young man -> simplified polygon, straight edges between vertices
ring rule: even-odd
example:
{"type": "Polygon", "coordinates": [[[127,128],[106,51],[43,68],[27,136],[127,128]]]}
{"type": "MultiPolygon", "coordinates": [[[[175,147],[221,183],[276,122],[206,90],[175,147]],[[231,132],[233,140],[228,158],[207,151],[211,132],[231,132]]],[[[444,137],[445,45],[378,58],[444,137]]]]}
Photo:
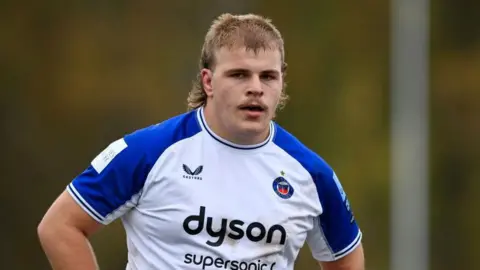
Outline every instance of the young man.
{"type": "Polygon", "coordinates": [[[201,55],[198,82],[189,95],[189,112],[127,135],[113,142],[91,162],[89,167],[72,181],[47,212],[38,229],[41,243],[53,269],[97,269],[95,257],[88,243],[88,237],[104,225],[120,217],[126,230],[128,250],[128,269],[242,269],[247,270],[292,269],[300,248],[307,242],[314,257],[325,270],[356,270],[365,269],[360,231],[354,218],[346,196],[336,175],[329,165],[272,120],[277,110],[285,104],[284,79],[286,69],[283,40],[279,32],[270,21],[256,15],[235,15],[225,14],[215,20],[207,34],[201,55]]]}

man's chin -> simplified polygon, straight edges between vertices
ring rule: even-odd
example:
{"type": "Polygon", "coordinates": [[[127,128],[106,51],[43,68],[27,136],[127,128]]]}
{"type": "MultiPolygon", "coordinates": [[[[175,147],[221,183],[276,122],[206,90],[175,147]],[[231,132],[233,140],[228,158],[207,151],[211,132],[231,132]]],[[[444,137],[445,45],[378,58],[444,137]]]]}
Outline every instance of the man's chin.
{"type": "Polygon", "coordinates": [[[245,134],[249,134],[252,136],[256,136],[260,134],[265,133],[269,128],[270,122],[268,121],[253,121],[243,120],[239,127],[241,132],[245,134]]]}

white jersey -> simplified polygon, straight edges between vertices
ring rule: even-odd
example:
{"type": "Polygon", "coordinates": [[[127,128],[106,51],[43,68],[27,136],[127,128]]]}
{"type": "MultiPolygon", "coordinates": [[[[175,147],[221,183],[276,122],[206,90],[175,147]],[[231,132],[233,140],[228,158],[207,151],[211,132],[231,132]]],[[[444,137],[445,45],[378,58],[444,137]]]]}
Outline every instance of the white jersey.
{"type": "Polygon", "coordinates": [[[268,139],[257,145],[245,146],[233,144],[217,136],[206,124],[202,108],[175,117],[161,123],[134,132],[112,143],[92,161],[89,167],[69,184],[67,189],[80,206],[98,222],[107,224],[120,217],[127,235],[128,261],[126,269],[152,270],[157,269],[238,269],[247,270],[292,269],[300,249],[306,242],[310,248],[314,258],[320,261],[337,260],[352,251],[361,242],[361,233],[354,218],[347,198],[336,175],[329,165],[276,123],[272,122],[268,139]]]}

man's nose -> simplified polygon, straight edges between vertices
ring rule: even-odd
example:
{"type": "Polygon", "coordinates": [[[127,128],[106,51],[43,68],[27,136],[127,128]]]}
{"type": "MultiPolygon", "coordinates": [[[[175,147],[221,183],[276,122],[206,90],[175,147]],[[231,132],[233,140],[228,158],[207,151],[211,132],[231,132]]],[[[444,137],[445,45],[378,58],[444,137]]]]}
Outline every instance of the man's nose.
{"type": "Polygon", "coordinates": [[[260,79],[259,76],[252,76],[248,86],[247,93],[247,95],[259,95],[259,96],[263,95],[263,93],[262,84],[260,79]]]}

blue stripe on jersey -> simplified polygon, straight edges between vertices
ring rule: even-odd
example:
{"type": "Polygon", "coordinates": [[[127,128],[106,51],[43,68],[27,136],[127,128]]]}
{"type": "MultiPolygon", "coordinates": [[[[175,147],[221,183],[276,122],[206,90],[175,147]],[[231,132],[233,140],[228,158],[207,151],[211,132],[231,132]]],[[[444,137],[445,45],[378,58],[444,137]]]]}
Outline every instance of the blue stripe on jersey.
{"type": "Polygon", "coordinates": [[[310,174],[315,184],[319,198],[323,211],[319,218],[321,227],[327,242],[333,253],[333,256],[338,257],[349,251],[349,247],[354,247],[356,243],[352,243],[358,240],[359,232],[359,228],[350,211],[347,198],[339,188],[333,177],[334,173],[330,166],[319,156],[314,152],[306,147],[296,138],[284,129],[277,125],[277,132],[273,142],[298,161],[310,174]]]}
{"type": "Polygon", "coordinates": [[[131,200],[134,195],[140,192],[151,169],[162,154],[164,150],[179,141],[190,137],[201,131],[200,125],[197,120],[195,110],[187,113],[174,117],[159,124],[138,130],[124,137],[127,147],[117,154],[99,174],[92,165],[91,165],[73,180],[71,184],[74,188],[68,187],[69,191],[74,197],[83,207],[88,212],[96,219],[104,223],[107,216],[124,205],[131,200]]]}

